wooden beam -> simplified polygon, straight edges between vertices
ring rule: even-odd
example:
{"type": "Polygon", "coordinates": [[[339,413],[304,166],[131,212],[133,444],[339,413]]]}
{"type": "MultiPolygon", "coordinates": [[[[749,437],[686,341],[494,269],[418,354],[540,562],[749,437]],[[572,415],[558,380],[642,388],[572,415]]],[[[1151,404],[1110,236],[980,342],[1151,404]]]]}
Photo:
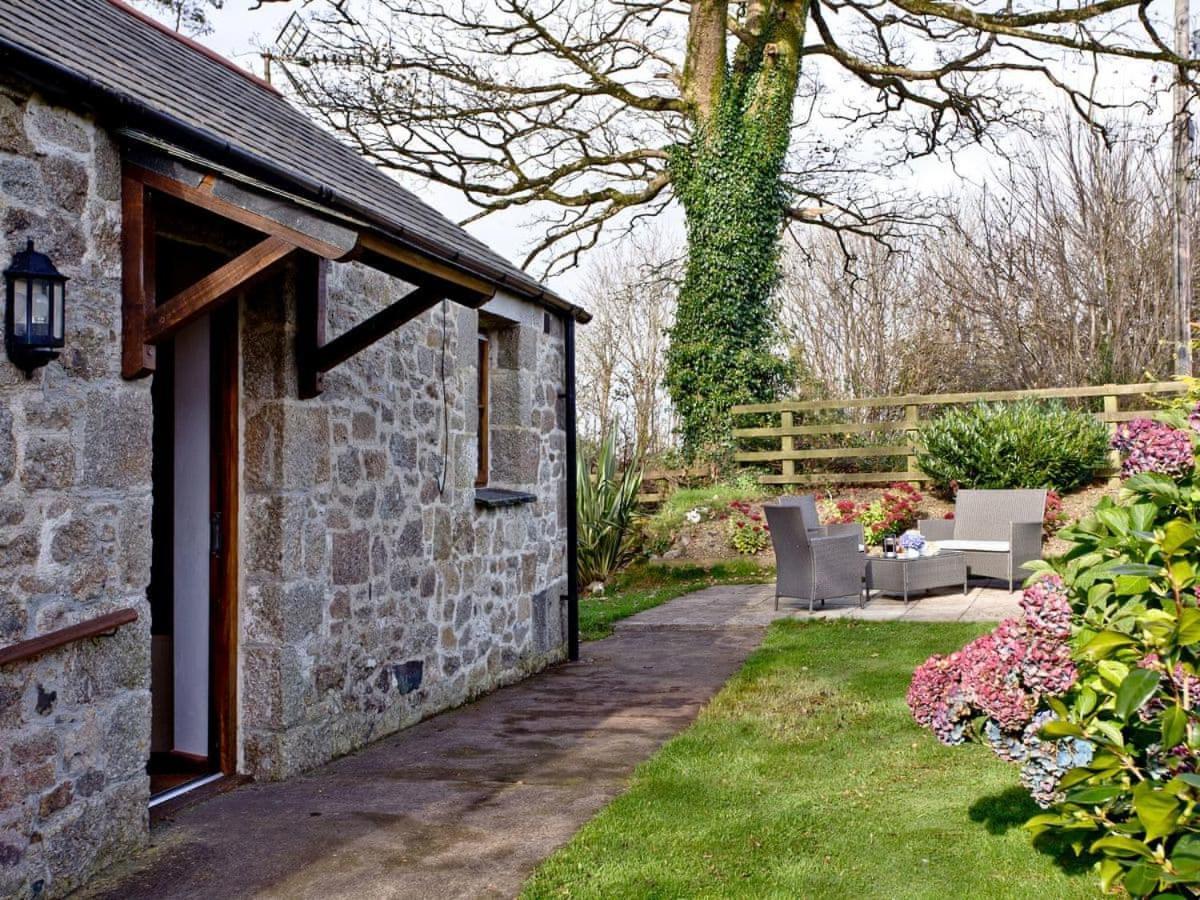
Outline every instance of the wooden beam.
{"type": "Polygon", "coordinates": [[[420,286],[431,286],[435,283],[441,283],[443,294],[465,305],[478,308],[495,295],[496,289],[492,284],[462,271],[452,266],[371,234],[361,234],[360,245],[363,250],[375,257],[364,261],[373,266],[389,272],[420,286]]]}
{"type": "Polygon", "coordinates": [[[296,249],[295,245],[278,236],[270,236],[157,307],[146,319],[144,341],[153,344],[166,340],[188,324],[222,305],[251,280],[262,275],[296,249]]]}
{"type": "Polygon", "coordinates": [[[0,665],[30,659],[72,642],[109,634],[122,625],[134,622],[139,617],[135,609],[127,608],[99,616],[74,625],[55,630],[43,635],[21,641],[6,647],[0,648],[0,665]]]}
{"type": "Polygon", "coordinates": [[[319,346],[315,353],[315,371],[326,372],[368,347],[439,302],[444,298],[444,291],[435,287],[422,287],[416,289],[326,344],[319,346]]]}
{"type": "Polygon", "coordinates": [[[214,181],[210,178],[203,181],[196,187],[177,181],[157,172],[134,166],[128,166],[130,174],[149,187],[266,234],[281,238],[291,244],[327,259],[343,259],[352,254],[353,250],[324,241],[285,225],[260,213],[242,207],[214,195],[213,190],[214,181]]]}
{"type": "Polygon", "coordinates": [[[151,374],[155,369],[155,349],[146,342],[145,319],[155,304],[155,246],[152,202],[144,185],[126,173],[122,179],[122,378],[135,379],[151,374]]]}
{"type": "Polygon", "coordinates": [[[296,352],[298,376],[298,394],[301,399],[312,399],[323,392],[323,375],[317,368],[317,352],[325,343],[326,326],[327,280],[328,261],[305,253],[298,261],[297,272],[297,311],[296,352]]]}

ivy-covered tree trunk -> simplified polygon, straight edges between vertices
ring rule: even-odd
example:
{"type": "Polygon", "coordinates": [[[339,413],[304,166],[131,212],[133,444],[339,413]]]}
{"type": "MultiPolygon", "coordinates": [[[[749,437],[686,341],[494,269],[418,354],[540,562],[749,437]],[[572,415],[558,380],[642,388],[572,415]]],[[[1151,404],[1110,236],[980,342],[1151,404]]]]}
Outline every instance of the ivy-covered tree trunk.
{"type": "MultiPolygon", "coordinates": [[[[788,376],[788,366],[774,351],[777,334],[773,295],[778,276],[779,241],[788,200],[781,177],[787,153],[807,1],[776,0],[751,4],[745,21],[760,37],[727,63],[723,50],[689,45],[688,84],[696,86],[692,96],[695,131],[689,144],[675,149],[671,162],[672,182],[686,214],[688,259],[667,357],[667,385],[680,418],[685,452],[690,456],[728,446],[732,404],[774,400],[788,376]]],[[[726,5],[700,2],[693,5],[692,36],[698,34],[697,11],[725,19],[726,5]]]]}

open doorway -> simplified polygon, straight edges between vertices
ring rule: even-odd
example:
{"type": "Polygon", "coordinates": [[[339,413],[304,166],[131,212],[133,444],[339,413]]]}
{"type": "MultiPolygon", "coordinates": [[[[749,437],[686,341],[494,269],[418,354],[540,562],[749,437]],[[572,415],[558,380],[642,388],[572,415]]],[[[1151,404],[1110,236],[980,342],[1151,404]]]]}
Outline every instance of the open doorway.
{"type": "MultiPolygon", "coordinates": [[[[196,783],[236,771],[236,687],[237,353],[236,302],[194,321],[157,349],[157,369],[153,382],[153,553],[150,592],[152,647],[152,718],[151,753],[148,765],[152,800],[169,797],[196,783]]],[[[183,284],[196,277],[193,269],[211,269],[222,262],[190,246],[186,263],[169,267],[183,284]]]]}

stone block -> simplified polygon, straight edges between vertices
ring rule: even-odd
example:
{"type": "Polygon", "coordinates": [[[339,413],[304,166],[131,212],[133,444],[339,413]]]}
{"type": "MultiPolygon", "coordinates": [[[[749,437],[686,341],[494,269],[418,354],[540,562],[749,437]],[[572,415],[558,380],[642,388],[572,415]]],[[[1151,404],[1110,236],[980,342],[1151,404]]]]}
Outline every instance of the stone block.
{"type": "Polygon", "coordinates": [[[94,520],[84,514],[72,518],[53,532],[50,543],[50,556],[56,563],[64,564],[92,557],[96,550],[97,533],[94,520]]]}
{"type": "Polygon", "coordinates": [[[0,151],[20,155],[28,155],[33,148],[26,133],[24,125],[25,104],[12,97],[0,92],[0,151]]]}
{"type": "Polygon", "coordinates": [[[143,381],[91,392],[88,397],[85,418],[83,457],[83,477],[91,487],[123,488],[149,484],[152,457],[151,440],[152,416],[148,381],[143,381]]]}
{"type": "Polygon", "coordinates": [[[48,205],[48,199],[40,168],[31,158],[17,156],[0,158],[0,197],[4,197],[14,204],[37,210],[45,210],[48,205]]]}
{"type": "Polygon", "coordinates": [[[323,613],[326,603],[326,593],[322,584],[310,582],[290,586],[282,591],[282,612],[280,617],[284,640],[290,644],[301,644],[319,633],[323,619],[323,613]]]}
{"type": "Polygon", "coordinates": [[[72,214],[79,215],[83,213],[88,197],[89,178],[87,168],[78,160],[63,156],[47,156],[40,160],[41,173],[51,203],[72,214]]]}
{"type": "Polygon", "coordinates": [[[245,420],[245,478],[248,486],[255,490],[280,489],[303,489],[328,482],[330,474],[330,436],[328,408],[320,406],[304,406],[291,403],[277,402],[265,404],[245,420]]]}
{"type": "Polygon", "coordinates": [[[244,564],[247,572],[277,576],[301,572],[303,568],[303,541],[305,500],[293,497],[249,495],[244,501],[244,564]]]}
{"type": "Polygon", "coordinates": [[[13,430],[13,421],[11,411],[5,406],[0,406],[0,487],[10,481],[14,473],[16,464],[16,445],[13,430]]]}
{"type": "Polygon", "coordinates": [[[532,484],[536,481],[541,443],[536,434],[527,430],[493,429],[491,435],[491,473],[495,480],[509,484],[532,484]]]}
{"type": "Polygon", "coordinates": [[[25,127],[31,138],[43,152],[58,147],[81,153],[89,151],[91,146],[90,134],[91,128],[84,119],[60,107],[51,106],[35,98],[29,101],[25,117],[25,127]]]}
{"type": "Polygon", "coordinates": [[[369,533],[365,528],[350,532],[341,532],[333,534],[332,551],[332,580],[335,585],[351,585],[365,583],[369,576],[369,533]]]}

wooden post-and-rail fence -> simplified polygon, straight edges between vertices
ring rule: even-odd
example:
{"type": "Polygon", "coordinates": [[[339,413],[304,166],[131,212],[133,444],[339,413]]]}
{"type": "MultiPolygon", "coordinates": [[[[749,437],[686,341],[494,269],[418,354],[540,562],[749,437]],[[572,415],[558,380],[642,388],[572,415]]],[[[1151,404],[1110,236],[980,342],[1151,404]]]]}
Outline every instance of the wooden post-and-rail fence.
{"type": "Polygon", "coordinates": [[[920,394],[835,400],[804,400],[734,406],[732,411],[735,416],[778,417],[779,424],[734,428],[733,435],[744,446],[748,439],[779,441],[779,449],[742,450],[734,455],[735,462],[777,466],[780,471],[759,476],[762,484],[859,484],[928,481],[917,465],[919,429],[933,418],[938,407],[979,402],[999,402],[1032,399],[1100,399],[1102,408],[1093,415],[1114,427],[1118,423],[1142,417],[1151,417],[1160,410],[1145,408],[1122,409],[1122,398],[1135,405],[1144,404],[1153,395],[1183,393],[1187,388],[1177,381],[951,394],[920,394]],[[839,460],[904,458],[904,470],[856,472],[838,471],[826,468],[839,460]],[[847,410],[870,410],[879,416],[866,421],[834,422],[805,421],[819,414],[847,410]],[[854,446],[812,446],[850,435],[880,435],[886,439],[878,445],[854,446]],[[810,463],[807,471],[797,472],[797,462],[810,463]],[[810,446],[797,446],[798,440],[810,446]]]}

